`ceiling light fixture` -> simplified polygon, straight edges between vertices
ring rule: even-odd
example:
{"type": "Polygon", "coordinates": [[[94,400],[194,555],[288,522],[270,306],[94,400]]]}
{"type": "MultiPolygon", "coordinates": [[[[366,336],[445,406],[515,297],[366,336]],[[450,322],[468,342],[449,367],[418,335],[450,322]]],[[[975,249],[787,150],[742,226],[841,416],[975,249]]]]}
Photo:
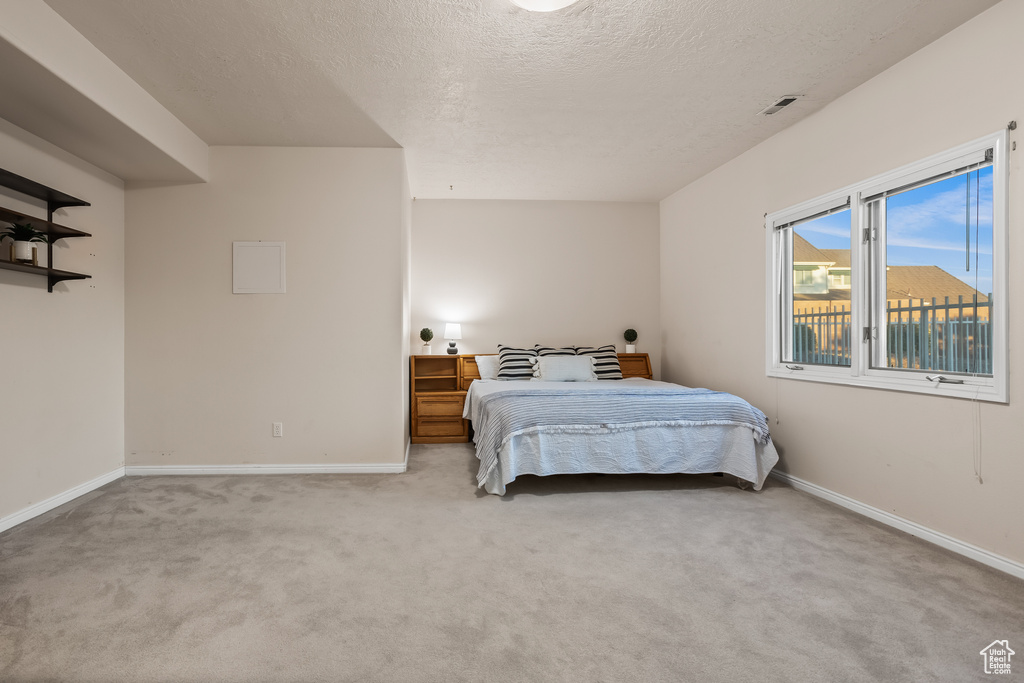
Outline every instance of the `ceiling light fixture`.
{"type": "Polygon", "coordinates": [[[579,0],[511,0],[512,3],[519,7],[529,11],[538,12],[549,12],[561,9],[573,4],[579,0]]]}

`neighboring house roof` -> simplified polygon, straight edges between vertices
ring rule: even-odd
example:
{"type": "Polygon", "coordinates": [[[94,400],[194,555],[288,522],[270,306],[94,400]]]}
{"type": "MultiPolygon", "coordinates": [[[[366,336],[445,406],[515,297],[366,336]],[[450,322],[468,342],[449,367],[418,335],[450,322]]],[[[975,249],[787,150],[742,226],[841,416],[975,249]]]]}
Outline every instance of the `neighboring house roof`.
{"type": "MultiPolygon", "coordinates": [[[[928,302],[934,297],[940,304],[948,296],[953,303],[961,295],[966,303],[977,293],[979,303],[989,301],[987,296],[939,267],[931,266],[889,266],[886,273],[887,299],[923,299],[928,302]]],[[[805,239],[794,232],[793,239],[793,264],[827,264],[832,268],[846,269],[851,267],[850,249],[818,249],[805,239]]],[[[850,290],[834,289],[827,293],[813,294],[794,294],[794,301],[850,301],[850,290]]]]}
{"type": "Polygon", "coordinates": [[[849,302],[851,299],[851,289],[832,289],[824,293],[794,293],[793,296],[794,301],[810,301],[833,302],[849,302]]]}
{"type": "MultiPolygon", "coordinates": [[[[957,302],[957,297],[962,296],[965,302],[972,301],[972,297],[977,293],[979,303],[988,302],[988,297],[937,266],[889,266],[886,273],[887,299],[923,299],[929,303],[933,297],[937,303],[943,303],[947,295],[951,302],[957,302]]],[[[794,294],[793,299],[799,301],[849,301],[852,293],[847,289],[833,289],[826,293],[814,294],[794,294]]]]}
{"type": "Polygon", "coordinates": [[[832,264],[832,259],[828,258],[824,253],[794,231],[793,234],[793,260],[794,264],[798,263],[819,264],[832,264]]]}
{"type": "Polygon", "coordinates": [[[929,302],[933,297],[940,303],[948,296],[951,301],[956,301],[958,296],[963,296],[964,301],[971,301],[973,296],[977,293],[979,302],[984,302],[988,300],[987,296],[937,266],[889,266],[886,273],[887,295],[889,299],[905,298],[924,299],[929,302]]]}
{"type": "Polygon", "coordinates": [[[820,249],[819,251],[828,259],[833,262],[833,268],[851,268],[851,257],[849,249],[820,249]]]}

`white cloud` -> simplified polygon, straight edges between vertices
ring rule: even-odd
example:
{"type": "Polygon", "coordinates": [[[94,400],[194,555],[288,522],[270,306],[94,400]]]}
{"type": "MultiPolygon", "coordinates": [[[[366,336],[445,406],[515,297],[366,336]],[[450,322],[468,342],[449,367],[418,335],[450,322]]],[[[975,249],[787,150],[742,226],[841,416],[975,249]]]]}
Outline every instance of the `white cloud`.
{"type": "MultiPolygon", "coordinates": [[[[920,249],[946,251],[954,251],[963,252],[966,246],[965,242],[956,243],[950,242],[938,242],[933,240],[923,239],[916,239],[912,237],[893,237],[892,233],[889,233],[887,241],[887,247],[906,247],[920,249]]],[[[971,253],[978,253],[982,255],[992,255],[992,250],[991,245],[978,245],[974,244],[972,235],[971,253]]]]}
{"type": "Polygon", "coordinates": [[[957,238],[964,234],[966,221],[970,220],[972,236],[972,252],[976,219],[982,231],[988,233],[987,243],[991,241],[992,216],[991,174],[983,174],[980,185],[981,201],[975,206],[978,189],[972,179],[970,183],[971,203],[968,217],[966,194],[963,185],[962,177],[954,178],[899,195],[890,200],[896,204],[887,208],[886,225],[889,242],[926,248],[928,243],[934,243],[936,249],[965,249],[965,244],[957,238]],[[916,200],[911,203],[901,204],[909,200],[916,200]],[[937,189],[944,185],[950,189],[937,189]]]}
{"type": "Polygon", "coordinates": [[[848,240],[850,236],[850,229],[848,225],[845,228],[822,225],[816,225],[812,222],[798,226],[797,232],[802,233],[808,232],[844,238],[848,240]]]}

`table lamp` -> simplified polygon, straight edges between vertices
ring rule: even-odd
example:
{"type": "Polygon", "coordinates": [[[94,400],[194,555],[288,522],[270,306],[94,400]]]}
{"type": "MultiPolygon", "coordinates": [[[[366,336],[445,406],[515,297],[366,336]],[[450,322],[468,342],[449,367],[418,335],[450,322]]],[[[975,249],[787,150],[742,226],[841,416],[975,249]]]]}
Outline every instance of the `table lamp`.
{"type": "Polygon", "coordinates": [[[449,340],[449,346],[447,350],[447,353],[452,355],[459,354],[454,340],[461,340],[461,324],[457,323],[446,323],[445,327],[444,336],[445,339],[449,340]]]}

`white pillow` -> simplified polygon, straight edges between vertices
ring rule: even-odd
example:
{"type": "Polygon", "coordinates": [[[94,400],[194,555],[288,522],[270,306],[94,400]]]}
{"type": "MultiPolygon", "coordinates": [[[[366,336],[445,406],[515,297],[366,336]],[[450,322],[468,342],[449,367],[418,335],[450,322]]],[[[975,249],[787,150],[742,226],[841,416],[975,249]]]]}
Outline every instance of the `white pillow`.
{"type": "Polygon", "coordinates": [[[481,355],[475,357],[481,379],[496,380],[499,366],[499,356],[495,355],[481,355]]]}
{"type": "Polygon", "coordinates": [[[546,381],[571,382],[578,381],[596,381],[597,377],[594,371],[594,359],[588,356],[564,357],[560,356],[537,357],[534,367],[534,379],[546,381]]]}

